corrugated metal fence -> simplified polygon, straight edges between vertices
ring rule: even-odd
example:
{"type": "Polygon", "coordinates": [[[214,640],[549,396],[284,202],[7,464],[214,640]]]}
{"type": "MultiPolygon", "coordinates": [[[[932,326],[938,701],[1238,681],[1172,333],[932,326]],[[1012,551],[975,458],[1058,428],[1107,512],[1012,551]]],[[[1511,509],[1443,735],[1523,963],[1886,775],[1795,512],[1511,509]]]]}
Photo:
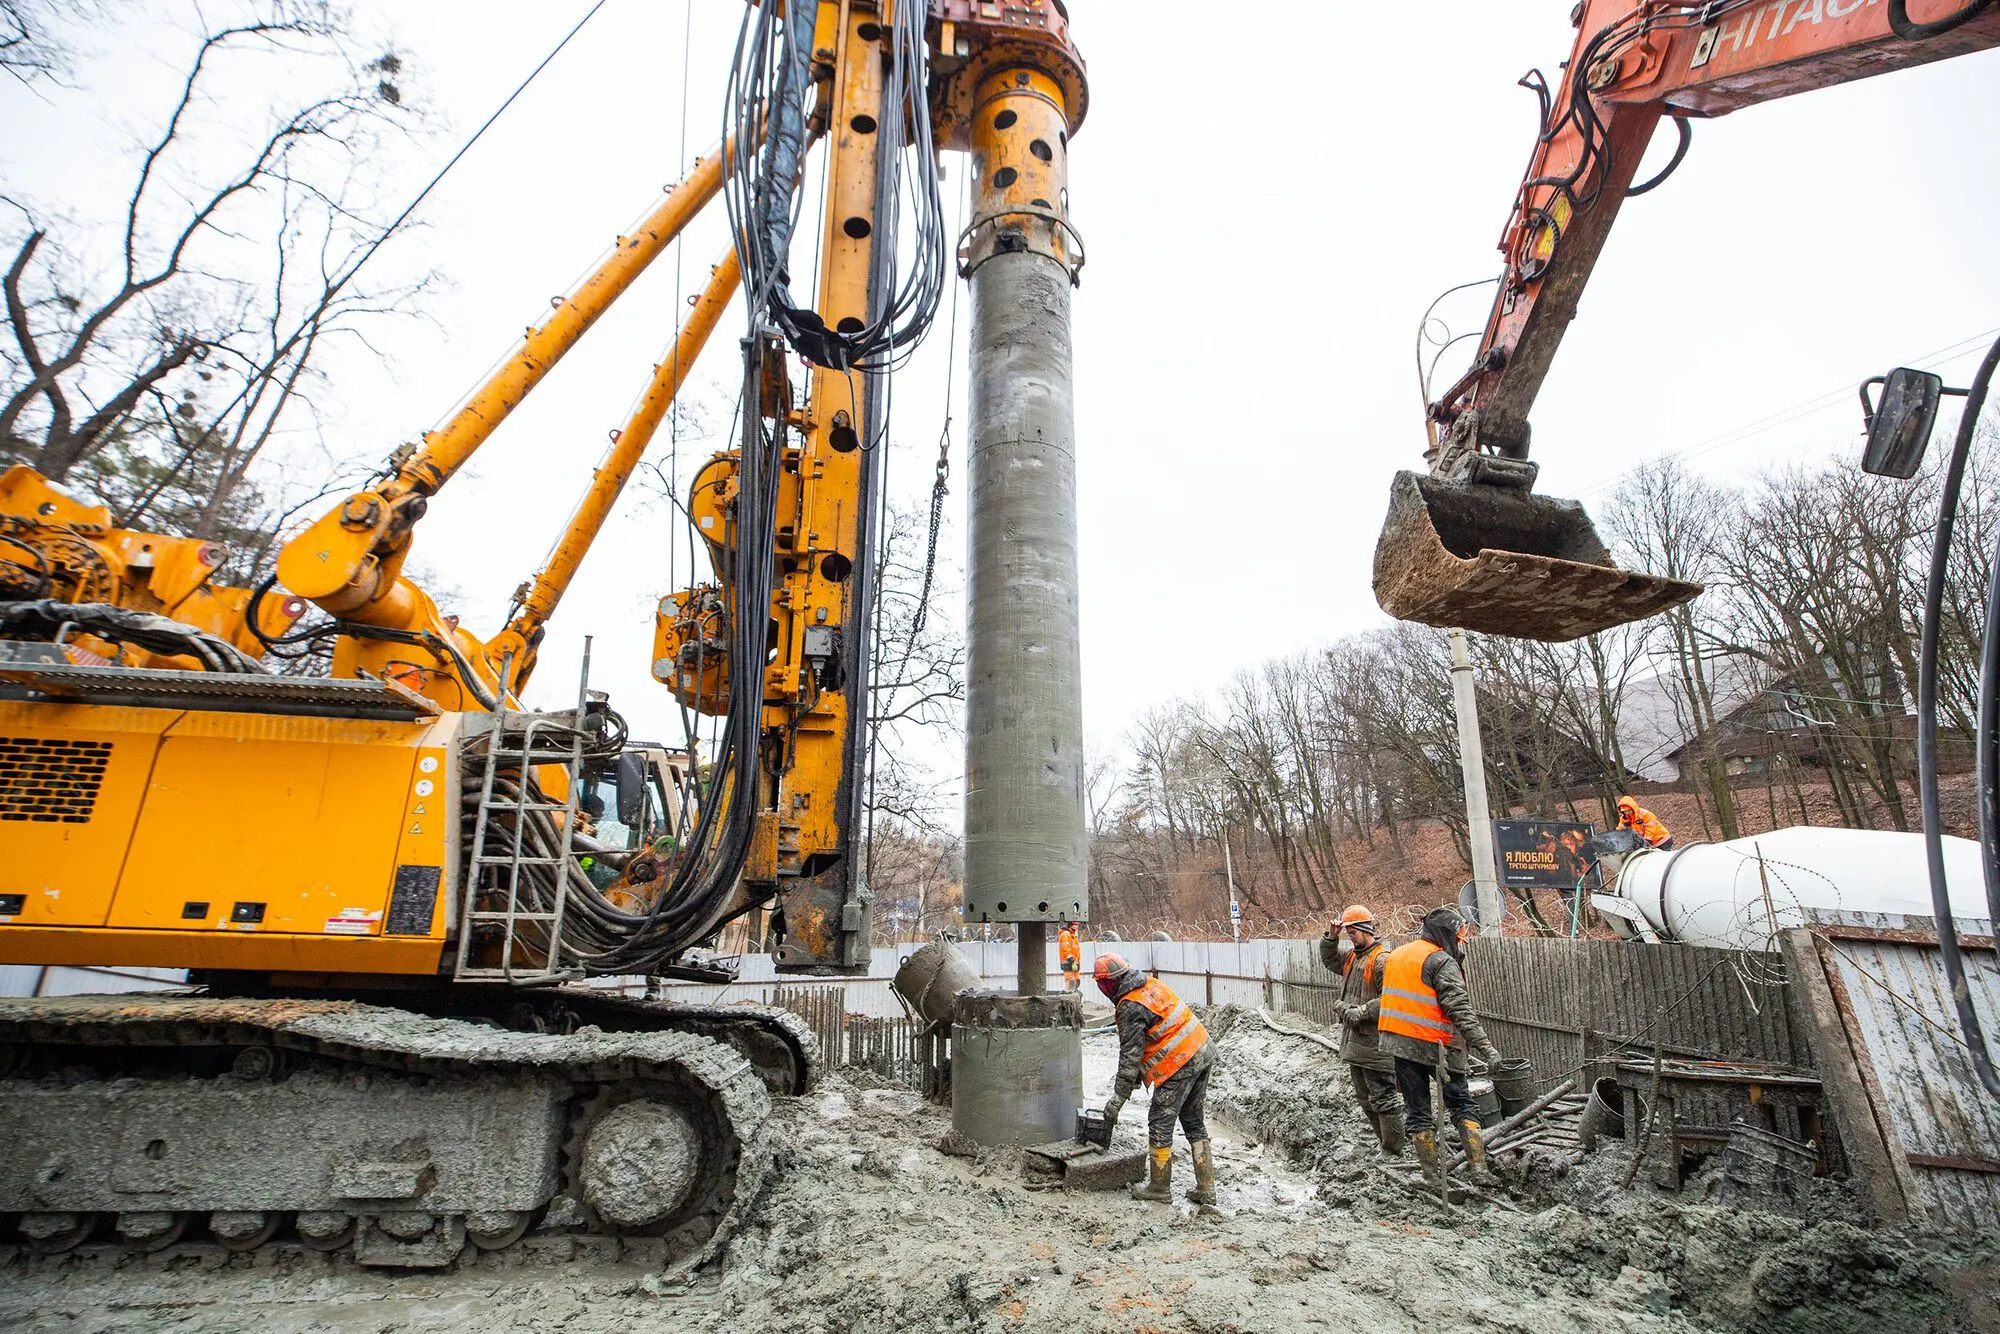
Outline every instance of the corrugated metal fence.
{"type": "Polygon", "coordinates": [[[1808,1044],[1795,1028],[1781,958],[1670,943],[1635,947],[1627,942],[1516,937],[1480,937],[1468,943],[1466,954],[1467,987],[1495,1042],[1506,1054],[1531,1058],[1541,1091],[1571,1078],[1588,1063],[1622,1050],[1650,1057],[1657,1043],[1663,1056],[1801,1067],[1811,1065],[1808,1044]]]}
{"type": "MultiPolygon", "coordinates": [[[[2000,1107],[1978,1081],[1958,1021],[1937,946],[1907,932],[1842,929],[1836,926],[1815,934],[1811,943],[1828,980],[1830,1001],[1845,1031],[1846,1051],[1860,1084],[1852,1099],[1866,1107],[1880,1133],[1888,1170],[1912,1220],[1943,1229],[1991,1235],[2000,1230],[2000,1107]]],[[[1989,938],[1972,942],[1965,953],[1967,993],[1987,1035],[2000,1034],[2000,975],[1989,938]]]]}

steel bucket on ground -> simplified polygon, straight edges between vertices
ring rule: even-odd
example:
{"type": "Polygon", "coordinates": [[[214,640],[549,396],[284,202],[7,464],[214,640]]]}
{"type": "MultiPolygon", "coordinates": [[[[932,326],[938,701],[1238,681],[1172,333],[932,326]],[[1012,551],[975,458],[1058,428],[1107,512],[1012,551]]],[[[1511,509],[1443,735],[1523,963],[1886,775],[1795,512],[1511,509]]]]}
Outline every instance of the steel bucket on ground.
{"type": "Polygon", "coordinates": [[[1501,1059],[1489,1072],[1506,1115],[1512,1115],[1530,1104],[1536,1095],[1534,1070],[1530,1058],[1510,1057],[1501,1059]]]}
{"type": "MultiPolygon", "coordinates": [[[[1587,1154],[1594,1151],[1600,1138],[1618,1139],[1624,1136],[1626,1127],[1623,1090],[1616,1080],[1606,1077],[1595,1081],[1578,1125],[1578,1138],[1581,1151],[1587,1154]]],[[[1645,1121],[1644,1099],[1635,1096],[1634,1101],[1641,1104],[1638,1114],[1641,1125],[1645,1121]]]]}

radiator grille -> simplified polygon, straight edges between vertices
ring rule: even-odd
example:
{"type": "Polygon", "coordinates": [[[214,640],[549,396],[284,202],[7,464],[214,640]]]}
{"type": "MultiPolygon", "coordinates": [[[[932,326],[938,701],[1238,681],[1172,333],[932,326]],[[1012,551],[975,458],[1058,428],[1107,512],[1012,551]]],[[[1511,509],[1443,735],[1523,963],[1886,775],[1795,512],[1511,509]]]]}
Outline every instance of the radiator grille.
{"type": "Polygon", "coordinates": [[[112,743],[27,737],[0,736],[0,820],[58,823],[84,823],[90,820],[112,750],[112,743]]]}

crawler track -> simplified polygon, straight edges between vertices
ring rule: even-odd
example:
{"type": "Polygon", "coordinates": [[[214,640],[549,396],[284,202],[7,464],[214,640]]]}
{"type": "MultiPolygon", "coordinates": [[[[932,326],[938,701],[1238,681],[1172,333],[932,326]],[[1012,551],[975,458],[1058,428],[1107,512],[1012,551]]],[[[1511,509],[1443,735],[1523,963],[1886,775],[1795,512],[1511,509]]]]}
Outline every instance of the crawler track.
{"type": "Polygon", "coordinates": [[[293,1238],[319,1250],[351,1249],[364,1265],[449,1265],[465,1248],[504,1249],[532,1230],[662,1238],[670,1259],[701,1261],[725,1240],[766,1171],[767,1083],[802,1087],[817,1071],[814,1044],[760,1014],[696,1011],[678,1026],[672,1006],[550,993],[533,999],[535,1022],[576,1021],[576,1031],[531,1032],[343,1000],[189,996],[71,997],[0,1001],[0,1117],[13,1143],[0,1165],[0,1230],[36,1250],[59,1251],[109,1233],[142,1250],[205,1235],[236,1251],[293,1238]],[[743,1039],[757,1060],[703,1032],[743,1039]]]}

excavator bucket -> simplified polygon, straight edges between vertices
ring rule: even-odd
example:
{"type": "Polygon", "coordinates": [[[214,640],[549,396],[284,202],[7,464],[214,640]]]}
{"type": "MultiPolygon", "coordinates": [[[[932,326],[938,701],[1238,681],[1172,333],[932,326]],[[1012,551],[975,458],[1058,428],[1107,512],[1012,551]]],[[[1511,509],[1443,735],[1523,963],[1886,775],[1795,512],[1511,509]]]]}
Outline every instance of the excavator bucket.
{"type": "Polygon", "coordinates": [[[1580,503],[1484,483],[1458,483],[1402,470],[1394,478],[1388,514],[1374,556],[1374,587],[1380,607],[1399,619],[1502,636],[1559,643],[1649,616],[1698,596],[1700,584],[1617,568],[1580,503]]]}

